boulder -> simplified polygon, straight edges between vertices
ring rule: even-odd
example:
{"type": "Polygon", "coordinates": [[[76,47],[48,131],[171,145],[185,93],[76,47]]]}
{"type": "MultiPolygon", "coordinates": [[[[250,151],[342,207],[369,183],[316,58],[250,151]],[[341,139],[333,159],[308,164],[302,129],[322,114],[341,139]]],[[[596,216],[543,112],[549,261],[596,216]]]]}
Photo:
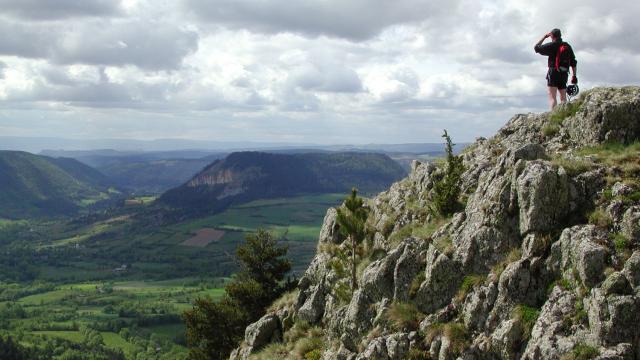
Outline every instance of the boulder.
{"type": "Polygon", "coordinates": [[[567,334],[567,329],[564,319],[573,316],[576,299],[574,292],[563,290],[560,286],[555,286],[550,295],[548,300],[544,305],[532,330],[531,335],[521,359],[532,360],[544,360],[559,359],[564,355],[571,352],[578,340],[567,334]]]}
{"type": "Polygon", "coordinates": [[[616,294],[621,295],[628,295],[632,293],[632,289],[630,284],[627,278],[620,272],[614,272],[602,283],[601,288],[602,292],[606,295],[612,295],[616,294]]]}
{"type": "Polygon", "coordinates": [[[601,345],[606,346],[611,346],[620,343],[630,343],[635,345],[639,345],[640,329],[638,325],[640,322],[640,298],[632,295],[607,295],[604,289],[593,289],[589,297],[585,299],[586,310],[588,314],[590,329],[597,342],[601,345]]]}
{"type": "Polygon", "coordinates": [[[519,322],[513,319],[509,319],[502,322],[492,334],[491,343],[493,351],[498,354],[501,359],[517,359],[518,351],[521,344],[523,331],[519,322]]]}
{"type": "Polygon", "coordinates": [[[425,280],[421,285],[416,294],[414,301],[421,312],[428,313],[440,308],[449,303],[451,299],[458,289],[463,276],[460,270],[460,266],[446,255],[437,250],[435,246],[430,246],[427,255],[427,260],[425,280]]]}
{"type": "Polygon", "coordinates": [[[252,350],[251,352],[257,351],[269,343],[282,340],[282,334],[281,325],[278,317],[272,313],[264,316],[254,323],[248,326],[245,331],[245,342],[252,350]]]}
{"type": "Polygon", "coordinates": [[[631,285],[632,287],[636,287],[640,286],[640,251],[635,251],[632,255],[626,262],[624,266],[623,273],[631,285]]]}
{"type": "Polygon", "coordinates": [[[568,177],[563,168],[557,168],[547,161],[529,161],[517,179],[517,196],[519,208],[520,220],[519,224],[521,234],[527,234],[531,232],[546,233],[558,227],[567,215],[569,210],[569,186],[568,177]]]}
{"type": "Polygon", "coordinates": [[[624,214],[622,220],[621,226],[622,234],[632,243],[640,244],[640,206],[635,206],[628,209],[624,214]]]}
{"type": "Polygon", "coordinates": [[[583,103],[575,116],[565,119],[563,124],[570,141],[578,146],[597,145],[607,142],[613,142],[630,143],[640,138],[640,100],[640,87],[634,87],[612,88],[597,88],[585,94],[583,103]]]}
{"type": "Polygon", "coordinates": [[[309,290],[310,294],[306,299],[302,306],[298,310],[298,317],[302,320],[314,324],[319,321],[322,316],[324,312],[325,300],[325,291],[324,282],[320,282],[319,284],[314,286],[309,290]]]}
{"type": "Polygon", "coordinates": [[[608,255],[608,249],[600,244],[607,242],[607,234],[593,225],[579,225],[563,230],[559,241],[562,254],[562,268],[566,271],[570,271],[572,265],[575,267],[583,284],[588,287],[595,287],[602,279],[608,255]]]}
{"type": "Polygon", "coordinates": [[[386,338],[386,345],[387,353],[389,360],[400,360],[404,359],[409,350],[409,335],[406,333],[396,333],[391,335],[386,338]]]}

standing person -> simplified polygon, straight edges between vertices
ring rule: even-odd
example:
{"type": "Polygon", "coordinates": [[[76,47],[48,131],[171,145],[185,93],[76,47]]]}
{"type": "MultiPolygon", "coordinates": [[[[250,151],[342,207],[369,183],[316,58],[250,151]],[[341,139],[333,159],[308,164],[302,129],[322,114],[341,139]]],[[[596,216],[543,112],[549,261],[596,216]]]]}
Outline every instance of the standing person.
{"type": "Polygon", "coordinates": [[[547,80],[549,103],[552,110],[557,105],[556,94],[560,92],[560,99],[561,103],[566,103],[566,92],[569,70],[571,67],[573,75],[571,81],[572,84],[577,84],[577,75],[576,70],[577,62],[573,51],[570,45],[562,40],[560,29],[553,29],[552,31],[544,35],[534,47],[535,52],[548,57],[548,70],[546,78],[547,80]],[[550,37],[552,41],[543,45],[544,40],[550,37]]]}

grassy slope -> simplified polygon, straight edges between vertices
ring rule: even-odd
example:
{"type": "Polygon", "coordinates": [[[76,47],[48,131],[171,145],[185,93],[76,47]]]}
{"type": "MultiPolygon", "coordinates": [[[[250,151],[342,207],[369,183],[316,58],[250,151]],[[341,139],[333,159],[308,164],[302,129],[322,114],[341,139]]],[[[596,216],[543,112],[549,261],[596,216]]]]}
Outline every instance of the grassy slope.
{"type": "Polygon", "coordinates": [[[24,152],[6,151],[0,151],[0,213],[0,217],[13,218],[23,218],[37,216],[47,216],[73,213],[83,203],[90,204],[93,199],[103,199],[109,190],[109,181],[95,170],[74,160],[68,159],[54,159],[24,152]]]}

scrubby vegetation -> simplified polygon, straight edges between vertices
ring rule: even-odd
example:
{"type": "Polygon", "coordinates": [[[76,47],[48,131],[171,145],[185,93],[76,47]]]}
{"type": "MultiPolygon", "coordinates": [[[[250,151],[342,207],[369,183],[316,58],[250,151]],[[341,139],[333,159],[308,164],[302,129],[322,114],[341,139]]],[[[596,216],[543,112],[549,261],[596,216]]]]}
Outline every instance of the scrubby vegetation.
{"type": "Polygon", "coordinates": [[[243,337],[245,327],[262,316],[269,305],[293,285],[288,282],[282,283],[285,275],[291,268],[290,262],[286,259],[287,247],[279,245],[277,240],[267,231],[261,229],[254,235],[247,236],[246,243],[238,248],[237,255],[241,263],[241,270],[236,276],[234,280],[225,287],[226,294],[220,301],[215,301],[210,298],[198,298],[192,310],[185,311],[184,318],[187,329],[187,342],[191,347],[189,356],[193,359],[220,359],[227,358],[243,337]]]}
{"type": "Polygon", "coordinates": [[[453,155],[453,144],[451,139],[446,130],[442,136],[445,139],[446,161],[444,173],[434,184],[433,191],[433,204],[435,212],[445,217],[450,215],[457,211],[460,206],[458,201],[461,191],[461,176],[464,171],[464,167],[461,156],[457,156],[453,155]]]}
{"type": "Polygon", "coordinates": [[[350,240],[351,248],[351,286],[354,291],[357,287],[356,254],[358,246],[366,236],[365,229],[365,225],[369,211],[364,206],[363,198],[357,196],[357,189],[353,188],[350,196],[345,199],[344,203],[344,207],[337,208],[337,216],[336,220],[339,226],[340,232],[350,240]]]}
{"type": "Polygon", "coordinates": [[[540,314],[540,310],[523,304],[519,304],[521,305],[516,306],[513,313],[515,320],[519,322],[522,328],[523,338],[528,339],[534,326],[537,319],[540,314]]]}

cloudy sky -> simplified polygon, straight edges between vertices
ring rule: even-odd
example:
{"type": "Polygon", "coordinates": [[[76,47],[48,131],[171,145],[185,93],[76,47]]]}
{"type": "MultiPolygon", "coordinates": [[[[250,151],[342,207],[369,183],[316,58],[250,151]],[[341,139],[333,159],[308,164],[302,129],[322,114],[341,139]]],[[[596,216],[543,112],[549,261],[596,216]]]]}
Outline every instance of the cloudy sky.
{"type": "Polygon", "coordinates": [[[172,138],[224,141],[258,141],[325,144],[439,142],[442,129],[447,128],[458,142],[492,134],[515,113],[546,109],[545,59],[531,50],[540,37],[554,27],[559,27],[576,51],[581,89],[602,85],[640,84],[640,21],[640,2],[616,0],[535,1],[523,0],[392,0],[0,0],[0,136],[51,136],[82,139],[93,138],[151,139],[172,138]]]}

